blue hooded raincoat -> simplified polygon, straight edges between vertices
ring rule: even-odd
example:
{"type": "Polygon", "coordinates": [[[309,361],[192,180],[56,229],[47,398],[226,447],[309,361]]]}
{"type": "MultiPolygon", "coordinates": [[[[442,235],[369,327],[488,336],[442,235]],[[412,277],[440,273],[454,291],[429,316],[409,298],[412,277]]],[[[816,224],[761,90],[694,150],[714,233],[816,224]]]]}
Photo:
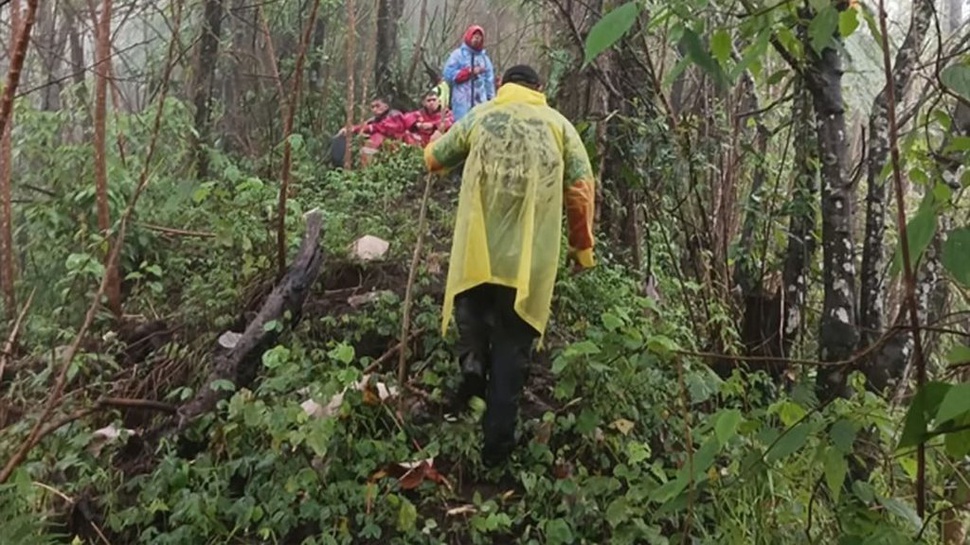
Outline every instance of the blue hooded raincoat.
{"type": "Polygon", "coordinates": [[[475,106],[493,99],[495,95],[495,75],[493,65],[485,49],[475,49],[470,44],[474,32],[481,32],[484,41],[484,31],[481,26],[471,25],[465,32],[462,45],[451,53],[444,66],[444,78],[451,87],[451,108],[456,122],[462,118],[475,106]],[[477,66],[485,70],[478,75],[472,74],[472,69],[477,66]]]}

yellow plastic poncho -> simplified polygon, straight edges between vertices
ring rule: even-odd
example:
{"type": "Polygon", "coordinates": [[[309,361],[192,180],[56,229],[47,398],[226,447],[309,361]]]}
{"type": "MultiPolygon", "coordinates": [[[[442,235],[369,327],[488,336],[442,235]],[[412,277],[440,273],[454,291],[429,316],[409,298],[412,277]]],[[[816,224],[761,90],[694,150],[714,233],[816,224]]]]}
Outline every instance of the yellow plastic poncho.
{"type": "Polygon", "coordinates": [[[455,295],[483,283],[490,283],[517,288],[515,311],[542,335],[547,325],[558,267],[565,192],[570,206],[570,243],[583,266],[592,266],[592,169],[584,146],[576,130],[566,118],[547,105],[544,94],[516,84],[505,84],[499,90],[495,99],[478,106],[440,138],[425,149],[425,160],[431,172],[451,168],[465,160],[443,309],[442,334],[446,332],[452,313],[455,295]]]}

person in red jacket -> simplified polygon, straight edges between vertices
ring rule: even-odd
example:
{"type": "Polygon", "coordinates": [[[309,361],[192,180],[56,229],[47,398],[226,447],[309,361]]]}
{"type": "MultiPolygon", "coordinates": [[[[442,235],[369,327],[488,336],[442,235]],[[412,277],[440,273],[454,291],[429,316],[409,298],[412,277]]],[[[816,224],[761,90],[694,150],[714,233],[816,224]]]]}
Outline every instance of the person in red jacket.
{"type": "Polygon", "coordinates": [[[435,91],[428,91],[422,101],[422,107],[405,115],[406,123],[409,132],[406,140],[409,144],[418,145],[424,147],[447,131],[454,122],[452,113],[441,105],[440,99],[435,91]]]}
{"type": "MultiPolygon", "coordinates": [[[[405,116],[399,111],[390,107],[389,101],[383,98],[374,98],[370,106],[373,117],[361,124],[351,127],[351,132],[355,134],[362,134],[368,137],[361,149],[361,165],[366,167],[374,153],[375,155],[386,140],[404,140],[407,134],[407,127],[405,116]]],[[[341,129],[340,134],[344,133],[345,129],[341,129]]]]}

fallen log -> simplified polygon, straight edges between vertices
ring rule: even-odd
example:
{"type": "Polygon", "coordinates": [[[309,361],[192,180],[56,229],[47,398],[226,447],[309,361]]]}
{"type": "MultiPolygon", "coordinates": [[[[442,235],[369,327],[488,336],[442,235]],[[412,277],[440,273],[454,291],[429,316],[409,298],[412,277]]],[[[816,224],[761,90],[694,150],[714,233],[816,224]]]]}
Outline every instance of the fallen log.
{"type": "Polygon", "coordinates": [[[324,254],[319,245],[322,217],[320,210],[314,209],[306,215],[306,232],[294,261],[278,284],[268,296],[259,311],[230,349],[217,349],[213,367],[208,378],[192,400],[182,406],[178,411],[178,432],[183,431],[200,416],[214,410],[218,402],[227,393],[223,390],[213,388],[214,382],[222,380],[231,381],[237,388],[249,386],[255,378],[263,353],[273,346],[279,338],[282,328],[265,326],[275,320],[282,322],[288,312],[291,318],[287,326],[292,327],[299,322],[304,304],[312,286],[320,274],[324,254]]]}

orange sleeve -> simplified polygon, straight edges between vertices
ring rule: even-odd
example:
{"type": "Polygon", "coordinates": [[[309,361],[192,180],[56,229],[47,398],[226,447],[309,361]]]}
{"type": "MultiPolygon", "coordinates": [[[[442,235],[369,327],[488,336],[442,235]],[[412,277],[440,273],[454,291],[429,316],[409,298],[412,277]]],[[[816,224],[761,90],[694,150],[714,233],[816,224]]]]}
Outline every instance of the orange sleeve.
{"type": "Polygon", "coordinates": [[[571,250],[575,252],[578,262],[585,267],[593,266],[592,250],[594,245],[593,234],[593,225],[595,193],[593,183],[589,180],[582,179],[566,186],[565,198],[568,232],[568,241],[571,250]]]}

